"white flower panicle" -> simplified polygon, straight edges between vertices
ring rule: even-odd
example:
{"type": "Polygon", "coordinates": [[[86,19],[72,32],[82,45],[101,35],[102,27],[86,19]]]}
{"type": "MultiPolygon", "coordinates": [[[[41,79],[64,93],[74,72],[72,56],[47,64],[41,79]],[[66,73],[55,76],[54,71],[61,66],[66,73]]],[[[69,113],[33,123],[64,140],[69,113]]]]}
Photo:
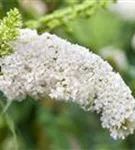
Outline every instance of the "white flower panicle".
{"type": "Polygon", "coordinates": [[[125,20],[130,21],[135,21],[135,14],[134,16],[135,12],[135,1],[133,0],[118,0],[116,4],[111,4],[109,7],[109,9],[120,16],[125,20]]]}
{"type": "Polygon", "coordinates": [[[135,128],[135,118],[134,114],[135,102],[130,90],[126,85],[123,80],[118,73],[114,73],[111,66],[107,62],[103,61],[100,57],[92,53],[87,49],[83,47],[76,45],[70,43],[54,35],[47,33],[40,35],[38,35],[36,31],[25,29],[20,31],[21,33],[15,43],[11,43],[14,48],[14,53],[9,56],[4,57],[0,58],[0,63],[2,75],[0,77],[0,90],[7,96],[8,100],[22,100],[26,98],[26,96],[30,96],[36,99],[40,99],[43,97],[48,96],[53,99],[60,100],[70,101],[74,102],[78,104],[86,110],[92,110],[97,112],[101,114],[102,127],[109,129],[112,137],[116,139],[120,138],[124,139],[127,135],[132,133],[135,128]]]}

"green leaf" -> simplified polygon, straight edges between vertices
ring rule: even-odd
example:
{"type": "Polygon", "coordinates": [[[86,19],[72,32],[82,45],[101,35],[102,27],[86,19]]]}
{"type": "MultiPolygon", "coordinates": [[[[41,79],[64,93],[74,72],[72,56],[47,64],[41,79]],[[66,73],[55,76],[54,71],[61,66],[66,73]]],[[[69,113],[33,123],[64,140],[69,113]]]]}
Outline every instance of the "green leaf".
{"type": "Polygon", "coordinates": [[[1,0],[2,6],[4,13],[4,14],[10,10],[11,8],[18,7],[19,3],[19,1],[17,0],[9,0],[11,1],[7,0],[1,0]]]}

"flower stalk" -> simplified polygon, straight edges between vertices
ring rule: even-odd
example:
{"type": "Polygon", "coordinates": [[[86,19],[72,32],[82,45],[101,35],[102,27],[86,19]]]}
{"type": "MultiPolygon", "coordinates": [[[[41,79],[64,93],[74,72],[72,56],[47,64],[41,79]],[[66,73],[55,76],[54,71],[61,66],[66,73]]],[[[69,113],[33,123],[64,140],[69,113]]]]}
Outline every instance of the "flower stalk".
{"type": "Polygon", "coordinates": [[[39,20],[35,20],[27,21],[25,24],[26,27],[40,30],[45,31],[51,31],[59,27],[72,21],[77,18],[83,18],[92,16],[93,14],[97,12],[97,10],[101,8],[105,8],[110,2],[107,0],[86,0],[80,4],[77,4],[64,9],[58,10],[50,14],[40,18],[39,20]]]}

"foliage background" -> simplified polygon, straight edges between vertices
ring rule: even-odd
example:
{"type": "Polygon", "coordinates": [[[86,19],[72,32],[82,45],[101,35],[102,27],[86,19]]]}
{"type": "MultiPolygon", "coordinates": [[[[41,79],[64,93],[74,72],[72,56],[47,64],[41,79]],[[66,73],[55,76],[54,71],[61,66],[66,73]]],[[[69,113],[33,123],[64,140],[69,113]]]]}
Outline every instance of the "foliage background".
{"type": "MultiPolygon", "coordinates": [[[[62,150],[106,150],[114,150],[116,149],[123,150],[135,149],[135,134],[129,136],[124,141],[119,140],[115,141],[110,137],[108,132],[101,127],[98,115],[90,112],[85,112],[82,110],[75,104],[66,103],[54,101],[49,99],[45,99],[37,102],[28,97],[27,99],[22,102],[14,102],[9,108],[7,112],[8,113],[8,117],[1,115],[0,118],[0,150],[15,150],[15,138],[12,132],[11,123],[14,122],[18,147],[19,150],[43,150],[47,149],[62,150]]],[[[135,95],[135,52],[131,45],[131,41],[135,31],[135,22],[126,21],[108,10],[101,9],[90,18],[77,18],[73,21],[66,24],[61,27],[51,31],[50,32],[55,34],[70,41],[87,47],[93,52],[106,57],[106,58],[112,65],[122,76],[127,84],[129,85],[133,92],[134,97],[135,95]],[[116,48],[108,48],[103,54],[103,48],[107,46],[112,46],[116,48]],[[109,53],[109,57],[105,55],[109,53]],[[115,58],[119,55],[118,59],[115,58]]],[[[0,19],[12,8],[17,7],[23,16],[23,21],[34,20],[53,12],[55,10],[75,5],[83,0],[0,0],[0,19]]],[[[40,32],[44,32],[41,29],[40,32]]]]}

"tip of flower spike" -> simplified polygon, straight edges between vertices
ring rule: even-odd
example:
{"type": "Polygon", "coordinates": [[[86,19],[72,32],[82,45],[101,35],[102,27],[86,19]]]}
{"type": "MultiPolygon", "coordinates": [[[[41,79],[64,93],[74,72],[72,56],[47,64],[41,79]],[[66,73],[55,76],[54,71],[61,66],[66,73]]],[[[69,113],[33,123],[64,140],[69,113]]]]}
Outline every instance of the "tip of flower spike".
{"type": "Polygon", "coordinates": [[[19,34],[19,28],[21,27],[22,23],[21,15],[17,8],[13,8],[15,9],[11,9],[8,13],[7,11],[7,16],[2,19],[0,23],[0,56],[3,56],[11,54],[13,52],[12,48],[10,44],[10,40],[11,41],[17,40],[16,39],[19,34]]]}

